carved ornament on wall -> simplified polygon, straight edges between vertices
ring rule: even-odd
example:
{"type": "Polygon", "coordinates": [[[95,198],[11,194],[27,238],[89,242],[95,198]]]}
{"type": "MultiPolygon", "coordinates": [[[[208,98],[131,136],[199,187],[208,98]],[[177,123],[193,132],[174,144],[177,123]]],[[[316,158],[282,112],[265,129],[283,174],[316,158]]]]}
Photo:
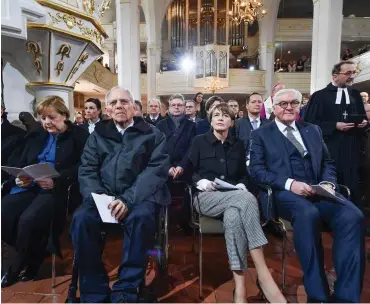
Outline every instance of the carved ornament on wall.
{"type": "Polygon", "coordinates": [[[27,51],[28,53],[32,53],[34,57],[34,64],[35,68],[39,75],[41,73],[42,69],[41,61],[40,61],[39,57],[43,55],[41,49],[40,45],[37,42],[33,41],[29,41],[26,43],[27,51]]]}
{"type": "Polygon", "coordinates": [[[60,48],[56,55],[61,55],[61,59],[63,62],[64,58],[65,57],[70,58],[70,56],[71,46],[68,44],[62,44],[60,47],[60,48]]]}
{"type": "Polygon", "coordinates": [[[91,15],[94,14],[95,10],[95,1],[93,0],[82,0],[83,8],[85,12],[91,15]]]}
{"type": "Polygon", "coordinates": [[[60,60],[57,62],[57,64],[55,69],[57,72],[57,76],[59,76],[61,72],[62,70],[63,72],[64,66],[64,62],[60,60]]]}
{"type": "Polygon", "coordinates": [[[78,70],[81,65],[85,63],[89,56],[90,55],[86,52],[84,52],[84,54],[83,52],[78,60],[76,65],[73,69],[71,73],[71,74],[67,80],[67,81],[73,78],[73,77],[78,70]]]}

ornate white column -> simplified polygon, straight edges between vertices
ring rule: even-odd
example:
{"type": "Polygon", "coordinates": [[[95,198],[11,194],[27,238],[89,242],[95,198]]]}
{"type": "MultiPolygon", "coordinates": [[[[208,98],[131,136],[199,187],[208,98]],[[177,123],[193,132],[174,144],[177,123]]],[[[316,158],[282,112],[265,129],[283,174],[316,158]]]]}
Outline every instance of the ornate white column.
{"type": "MultiPolygon", "coordinates": [[[[56,95],[61,96],[73,111],[73,97],[71,93],[78,78],[96,59],[102,55],[102,48],[107,35],[99,22],[109,4],[108,0],[97,1],[89,0],[82,1],[78,0],[67,5],[53,0],[43,1],[39,0],[38,10],[44,14],[44,18],[36,19],[36,13],[29,19],[23,19],[22,30],[16,38],[13,34],[4,33],[2,25],[2,56],[27,79],[26,89],[35,96],[37,101],[48,95],[56,95]]],[[[25,3],[29,4],[34,1],[25,1],[13,0],[14,7],[25,3]]],[[[32,13],[29,8],[24,8],[24,12],[32,13]]],[[[9,16],[9,20],[18,18],[14,16],[9,16]]]]}
{"type": "Polygon", "coordinates": [[[311,93],[312,93],[325,87],[331,80],[331,70],[334,64],[340,62],[341,37],[343,14],[343,0],[313,0],[314,9],[313,28],[312,46],[311,75],[311,93]]]}
{"type": "Polygon", "coordinates": [[[116,0],[116,11],[117,33],[118,72],[118,84],[123,87],[129,89],[135,99],[141,100],[141,94],[140,77],[141,73],[140,64],[140,51],[139,12],[139,5],[138,0],[116,0]]]}
{"type": "Polygon", "coordinates": [[[259,21],[259,69],[266,70],[265,79],[266,97],[270,95],[273,83],[274,76],[275,42],[276,27],[278,10],[279,8],[280,0],[263,0],[264,9],[267,11],[267,15],[259,21]]]}

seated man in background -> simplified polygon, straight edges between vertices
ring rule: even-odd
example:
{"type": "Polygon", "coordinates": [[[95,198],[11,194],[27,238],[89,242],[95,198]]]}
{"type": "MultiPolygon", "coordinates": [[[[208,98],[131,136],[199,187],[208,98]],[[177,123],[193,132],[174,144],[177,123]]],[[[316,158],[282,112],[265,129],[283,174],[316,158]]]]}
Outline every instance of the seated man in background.
{"type": "Polygon", "coordinates": [[[159,121],[163,119],[163,118],[161,115],[161,103],[158,99],[154,99],[149,102],[149,113],[146,118],[146,120],[149,124],[156,125],[159,121]]]}
{"type": "MultiPolygon", "coordinates": [[[[170,157],[171,166],[169,170],[168,175],[174,180],[181,178],[188,166],[190,146],[195,135],[195,124],[187,119],[185,115],[185,101],[183,95],[179,94],[173,94],[169,100],[169,116],[160,122],[155,126],[166,135],[166,145],[167,151],[170,157]]],[[[191,175],[188,175],[189,178],[191,175]]]]}
{"type": "MultiPolygon", "coordinates": [[[[302,122],[295,122],[296,117],[302,97],[301,93],[292,89],[283,89],[276,94],[273,101],[273,110],[276,117],[274,122],[263,126],[251,133],[250,162],[250,172],[256,183],[271,186],[274,192],[275,206],[279,216],[291,222],[293,227],[295,248],[304,274],[303,282],[308,298],[308,302],[359,302],[362,288],[364,272],[364,217],[361,211],[351,202],[343,198],[338,202],[316,195],[311,186],[323,182],[331,184],[334,189],[338,190],[335,168],[323,139],[321,130],[318,126],[302,122]],[[323,249],[321,238],[321,230],[322,222],[328,225],[333,232],[334,237],[333,256],[334,267],[337,274],[334,291],[331,299],[328,283],[325,275],[323,249]]],[[[261,207],[269,219],[273,216],[265,204],[261,207]]]]}
{"type": "Polygon", "coordinates": [[[156,204],[166,204],[170,202],[170,195],[166,185],[169,167],[169,155],[165,152],[166,146],[166,140],[164,135],[157,129],[149,125],[140,117],[134,117],[134,101],[130,91],[115,86],[106,94],[106,103],[112,106],[112,120],[105,124],[98,125],[86,144],[81,160],[82,164],[79,170],[79,179],[81,192],[83,196],[83,205],[74,215],[71,229],[72,241],[79,267],[81,302],[103,302],[110,301],[114,303],[126,302],[135,303],[138,299],[138,289],[144,279],[148,258],[147,251],[153,247],[156,229],[155,214],[156,204]],[[102,222],[93,199],[91,193],[103,194],[113,196],[114,200],[110,204],[111,213],[122,225],[124,236],[122,262],[119,268],[117,280],[110,291],[108,277],[101,260],[103,251],[101,239],[102,222]]]}
{"type": "MultiPolygon", "coordinates": [[[[207,116],[207,118],[200,120],[196,125],[196,135],[199,135],[207,133],[210,130],[211,126],[207,116]]],[[[216,96],[212,96],[206,101],[205,108],[207,115],[210,113],[214,106],[221,103],[226,103],[221,97],[214,95],[216,96]]]]}
{"type": "Polygon", "coordinates": [[[201,118],[197,116],[196,103],[195,101],[191,100],[187,100],[185,104],[185,113],[188,119],[189,120],[195,123],[196,123],[201,120],[201,118]]]}
{"type": "Polygon", "coordinates": [[[134,100],[135,105],[134,108],[134,116],[137,117],[143,117],[142,109],[142,105],[140,101],[138,100],[134,100]]]}
{"type": "Polygon", "coordinates": [[[244,142],[246,154],[247,164],[248,162],[249,146],[250,139],[250,135],[252,131],[270,122],[269,120],[260,117],[261,108],[263,104],[262,97],[259,93],[255,93],[250,94],[246,101],[247,115],[244,117],[236,121],[236,137],[244,142]]]}

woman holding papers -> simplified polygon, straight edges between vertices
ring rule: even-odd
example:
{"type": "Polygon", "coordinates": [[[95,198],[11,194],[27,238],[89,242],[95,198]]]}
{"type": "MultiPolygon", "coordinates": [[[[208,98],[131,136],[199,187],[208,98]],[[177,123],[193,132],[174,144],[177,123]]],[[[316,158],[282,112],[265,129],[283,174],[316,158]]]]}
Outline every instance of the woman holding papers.
{"type": "Polygon", "coordinates": [[[198,212],[205,216],[223,218],[226,243],[230,266],[235,282],[234,301],[238,303],[246,302],[245,278],[244,273],[247,269],[247,251],[249,250],[258,274],[257,284],[262,293],[269,302],[282,303],[286,301],[273,279],[266,265],[263,252],[261,247],[268,243],[261,227],[257,200],[246,188],[248,178],[247,174],[244,144],[229,135],[229,130],[235,117],[227,104],[218,104],[209,115],[212,128],[208,133],[195,137],[191,148],[190,161],[193,167],[193,181],[200,192],[196,194],[194,205],[198,212]]]}
{"type": "Polygon", "coordinates": [[[26,176],[14,178],[14,184],[9,194],[2,199],[1,206],[1,216],[2,240],[16,248],[17,253],[8,270],[2,279],[1,286],[5,287],[13,284],[19,280],[24,281],[34,278],[48,251],[61,255],[58,242],[59,235],[62,230],[69,185],[77,180],[77,176],[80,159],[88,135],[87,131],[69,122],[69,111],[62,99],[57,96],[49,96],[39,102],[36,109],[42,125],[39,129],[33,130],[26,135],[24,148],[19,152],[15,151],[9,162],[11,166],[22,168],[34,164],[49,163],[59,174],[58,178],[47,177],[36,180],[26,176]],[[19,274],[24,268],[26,270],[20,278],[19,274]]]}

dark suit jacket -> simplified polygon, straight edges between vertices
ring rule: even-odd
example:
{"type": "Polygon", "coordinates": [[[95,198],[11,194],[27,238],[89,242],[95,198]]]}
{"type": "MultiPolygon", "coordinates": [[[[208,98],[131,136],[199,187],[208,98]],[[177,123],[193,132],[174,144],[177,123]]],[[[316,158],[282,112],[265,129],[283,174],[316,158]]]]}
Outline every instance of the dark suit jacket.
{"type": "MultiPolygon", "coordinates": [[[[236,133],[236,138],[243,141],[244,143],[246,153],[246,157],[248,157],[249,151],[249,149],[250,135],[253,130],[250,120],[248,116],[246,116],[242,118],[237,120],[236,123],[235,127],[236,133]]],[[[270,123],[270,121],[264,118],[260,118],[261,123],[260,126],[261,127],[266,124],[270,123]]]]}
{"type": "Polygon", "coordinates": [[[211,128],[211,125],[208,119],[209,118],[206,118],[201,120],[196,123],[196,135],[199,135],[207,133],[211,128]]]}
{"type": "MultiPolygon", "coordinates": [[[[263,184],[272,187],[274,190],[285,191],[285,184],[288,178],[292,178],[292,170],[288,151],[284,141],[280,139],[282,135],[275,122],[273,122],[251,132],[250,159],[250,173],[252,177],[257,184],[263,184]]],[[[311,157],[313,171],[317,183],[324,181],[329,181],[337,185],[334,163],[323,140],[321,129],[315,125],[303,122],[296,122],[296,125],[301,135],[305,145],[311,157]]],[[[274,216],[274,212],[265,200],[261,200],[264,215],[268,220],[274,216]]]]}
{"type": "Polygon", "coordinates": [[[184,116],[180,123],[179,127],[176,131],[175,125],[171,117],[168,117],[160,121],[156,126],[161,132],[165,134],[166,138],[166,145],[167,151],[170,156],[171,166],[180,166],[185,170],[188,165],[190,149],[192,141],[195,136],[195,123],[189,120],[184,116]]]}
{"type": "Polygon", "coordinates": [[[152,125],[156,126],[158,122],[159,122],[164,119],[160,114],[159,116],[155,122],[152,120],[151,119],[149,113],[145,119],[145,121],[152,125]]]}

